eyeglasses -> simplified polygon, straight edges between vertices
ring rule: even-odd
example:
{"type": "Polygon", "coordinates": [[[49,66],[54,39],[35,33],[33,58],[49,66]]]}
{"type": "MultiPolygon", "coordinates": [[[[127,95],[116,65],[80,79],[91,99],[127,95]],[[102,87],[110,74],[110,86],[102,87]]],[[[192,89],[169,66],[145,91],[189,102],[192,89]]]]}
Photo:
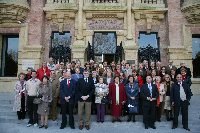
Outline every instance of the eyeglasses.
{"type": "Polygon", "coordinates": [[[166,77],[164,78],[168,78],[170,77],[166,77]]]}

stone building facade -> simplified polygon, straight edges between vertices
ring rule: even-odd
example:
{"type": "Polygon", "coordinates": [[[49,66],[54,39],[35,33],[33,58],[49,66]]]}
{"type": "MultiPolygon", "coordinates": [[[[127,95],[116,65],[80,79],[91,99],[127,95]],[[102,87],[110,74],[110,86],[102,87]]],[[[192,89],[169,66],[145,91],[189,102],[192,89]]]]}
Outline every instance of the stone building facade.
{"type": "MultiPolygon", "coordinates": [[[[175,65],[179,66],[180,62],[185,62],[192,69],[192,35],[200,35],[200,0],[0,0],[0,49],[3,50],[3,37],[6,35],[18,35],[19,39],[18,53],[18,73],[24,71],[23,66],[24,61],[32,61],[35,69],[39,68],[41,62],[49,58],[50,51],[52,43],[52,36],[54,32],[61,33],[70,33],[70,38],[71,60],[79,59],[83,63],[88,60],[86,48],[94,43],[94,34],[99,32],[100,33],[115,33],[116,37],[116,46],[123,46],[123,59],[130,60],[138,65],[138,54],[140,33],[144,32],[146,34],[157,33],[160,55],[160,59],[163,64],[167,64],[169,60],[173,60],[175,65]]],[[[2,76],[4,77],[0,77],[0,91],[7,91],[13,84],[16,78],[2,76]]],[[[0,52],[1,62],[4,55],[0,52]]],[[[194,83],[199,83],[197,78],[194,83]]],[[[1,63],[1,71],[2,69],[3,63],[1,63]]]]}

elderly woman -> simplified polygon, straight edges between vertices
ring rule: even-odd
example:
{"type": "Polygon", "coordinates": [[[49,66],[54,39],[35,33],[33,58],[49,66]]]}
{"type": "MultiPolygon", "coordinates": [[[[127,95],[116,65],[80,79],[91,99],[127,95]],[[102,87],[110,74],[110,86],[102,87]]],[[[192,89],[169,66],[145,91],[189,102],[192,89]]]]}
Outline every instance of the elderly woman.
{"type": "Polygon", "coordinates": [[[166,114],[166,118],[168,122],[169,121],[173,119],[172,108],[171,102],[170,101],[170,97],[171,89],[173,82],[171,80],[170,75],[166,74],[164,77],[164,83],[163,81],[164,85],[164,87],[166,94],[165,92],[164,99],[164,109],[166,114]]]}
{"type": "Polygon", "coordinates": [[[19,80],[16,83],[14,88],[15,94],[15,98],[14,102],[13,111],[17,111],[18,118],[19,120],[24,119],[25,119],[26,109],[26,86],[25,75],[24,73],[20,73],[18,76],[19,80]]]}
{"type": "Polygon", "coordinates": [[[128,81],[130,83],[126,84],[125,88],[126,90],[127,99],[129,111],[128,119],[127,122],[130,122],[132,117],[133,117],[133,122],[135,122],[135,114],[138,113],[138,98],[139,88],[138,83],[136,80],[134,83],[134,78],[131,74],[130,76],[129,74],[128,81]]]}
{"type": "Polygon", "coordinates": [[[95,102],[97,106],[97,122],[102,122],[102,123],[104,122],[105,110],[105,103],[102,103],[102,98],[107,96],[109,92],[108,87],[108,85],[104,84],[103,81],[103,77],[99,77],[99,83],[95,84],[95,102]]]}
{"type": "Polygon", "coordinates": [[[38,127],[41,128],[45,127],[46,130],[48,127],[47,123],[48,121],[49,109],[49,105],[52,100],[52,88],[50,83],[49,82],[49,78],[46,76],[45,75],[42,79],[42,82],[39,88],[38,92],[39,98],[40,96],[42,100],[40,104],[38,104],[38,109],[37,113],[41,115],[41,125],[38,127]]]}
{"type": "Polygon", "coordinates": [[[163,95],[165,95],[164,83],[163,85],[161,82],[161,77],[160,76],[156,76],[156,83],[155,83],[157,87],[159,94],[158,99],[157,97],[156,111],[156,119],[159,123],[160,122],[161,114],[163,106],[163,95]]]}
{"type": "Polygon", "coordinates": [[[111,100],[112,104],[111,107],[112,113],[111,113],[113,117],[112,123],[113,122],[117,121],[120,122],[122,121],[118,118],[121,116],[122,112],[122,104],[123,106],[126,100],[126,95],[124,85],[123,83],[120,83],[120,79],[119,76],[115,76],[114,81],[114,82],[109,84],[109,96],[111,100]]]}

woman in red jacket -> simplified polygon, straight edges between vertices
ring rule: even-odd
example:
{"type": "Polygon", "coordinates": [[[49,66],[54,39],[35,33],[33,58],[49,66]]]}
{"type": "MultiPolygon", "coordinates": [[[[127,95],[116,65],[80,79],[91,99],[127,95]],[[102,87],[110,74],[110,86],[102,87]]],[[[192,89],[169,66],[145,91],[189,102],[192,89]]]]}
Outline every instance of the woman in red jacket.
{"type": "Polygon", "coordinates": [[[41,82],[43,77],[43,76],[47,76],[49,79],[50,75],[50,71],[51,72],[48,68],[47,66],[47,62],[44,61],[42,65],[42,67],[37,70],[37,77],[41,82]]]}
{"type": "Polygon", "coordinates": [[[120,81],[119,78],[120,80],[119,76],[115,76],[114,80],[115,82],[109,84],[109,96],[112,102],[111,108],[112,112],[113,119],[112,122],[119,121],[117,122],[121,122],[122,121],[118,118],[121,116],[122,112],[122,107],[126,100],[126,96],[124,84],[119,82],[120,81]]]}

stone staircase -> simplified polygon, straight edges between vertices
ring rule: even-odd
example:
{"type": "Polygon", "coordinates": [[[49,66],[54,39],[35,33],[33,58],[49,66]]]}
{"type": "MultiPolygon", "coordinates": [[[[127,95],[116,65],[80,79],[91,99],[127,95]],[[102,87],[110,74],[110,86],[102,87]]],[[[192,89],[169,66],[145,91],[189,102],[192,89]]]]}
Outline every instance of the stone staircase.
{"type": "MultiPolygon", "coordinates": [[[[18,124],[18,126],[22,126],[25,128],[28,121],[28,116],[26,116],[26,119],[22,121],[17,120],[17,116],[16,112],[14,112],[12,108],[13,108],[14,94],[12,93],[0,93],[0,125],[5,124],[14,125],[18,124]]],[[[200,119],[200,103],[199,101],[200,97],[198,94],[197,96],[193,96],[191,100],[191,104],[189,108],[189,127],[193,130],[191,131],[199,132],[200,130],[200,125],[199,127],[200,119]]],[[[120,119],[124,122],[120,123],[118,122],[115,124],[111,123],[112,118],[110,115],[106,115],[105,118],[105,122],[102,124],[100,124],[101,126],[105,126],[105,128],[111,126],[111,127],[119,125],[126,127],[133,126],[132,124],[133,124],[132,122],[128,123],[126,122],[127,118],[128,117],[123,117],[120,119]]],[[[164,130],[167,129],[171,129],[171,127],[172,123],[166,121],[164,116],[162,116],[161,122],[156,122],[156,127],[164,130]]],[[[58,114],[58,120],[56,121],[49,121],[49,126],[56,130],[60,128],[59,127],[61,123],[61,116],[62,115],[58,114]]],[[[142,117],[141,115],[137,115],[136,118],[137,123],[136,121],[134,124],[134,128],[140,129],[142,128],[143,129],[142,117]]],[[[98,127],[99,126],[99,123],[96,122],[96,115],[92,115],[91,118],[91,123],[93,127],[96,126],[98,127]]],[[[76,115],[74,115],[75,122],[75,126],[78,127],[78,116],[76,115]]],[[[180,131],[182,126],[181,122],[181,118],[179,118],[179,123],[180,131]]]]}

